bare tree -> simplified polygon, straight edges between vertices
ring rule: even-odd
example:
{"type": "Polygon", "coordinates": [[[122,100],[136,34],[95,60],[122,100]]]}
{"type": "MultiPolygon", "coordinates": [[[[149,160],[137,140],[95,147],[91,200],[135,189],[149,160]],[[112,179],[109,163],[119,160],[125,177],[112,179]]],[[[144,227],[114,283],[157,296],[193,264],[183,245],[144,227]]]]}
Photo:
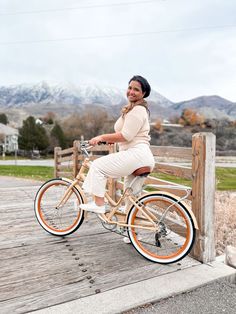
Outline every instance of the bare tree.
{"type": "Polygon", "coordinates": [[[72,145],[73,139],[80,139],[82,135],[85,139],[89,139],[93,137],[103,133],[112,131],[112,126],[113,122],[109,121],[108,114],[103,110],[99,108],[88,109],[80,115],[78,114],[74,114],[65,119],[62,124],[63,131],[72,145]]]}

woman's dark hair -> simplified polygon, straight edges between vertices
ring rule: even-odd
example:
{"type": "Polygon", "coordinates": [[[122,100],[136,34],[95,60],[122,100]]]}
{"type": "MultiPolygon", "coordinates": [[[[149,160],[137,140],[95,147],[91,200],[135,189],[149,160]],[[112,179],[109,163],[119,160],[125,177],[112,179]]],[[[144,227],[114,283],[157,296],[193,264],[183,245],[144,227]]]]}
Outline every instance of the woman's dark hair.
{"type": "Polygon", "coordinates": [[[134,76],[129,80],[129,84],[131,81],[136,81],[140,83],[142,90],[142,91],[144,94],[144,98],[148,97],[150,95],[151,89],[151,88],[148,82],[144,77],[137,75],[134,76]]]}

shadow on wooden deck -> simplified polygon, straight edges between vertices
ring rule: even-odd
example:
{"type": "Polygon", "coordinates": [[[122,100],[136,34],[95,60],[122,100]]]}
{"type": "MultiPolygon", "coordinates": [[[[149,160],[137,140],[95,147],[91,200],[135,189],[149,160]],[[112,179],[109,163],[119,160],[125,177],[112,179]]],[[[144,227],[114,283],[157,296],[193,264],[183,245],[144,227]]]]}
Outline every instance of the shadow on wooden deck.
{"type": "Polygon", "coordinates": [[[38,188],[37,186],[6,188],[0,188],[1,201],[0,206],[0,226],[1,230],[0,241],[0,305],[1,313],[24,313],[73,300],[127,285],[200,264],[188,256],[178,263],[169,265],[162,265],[151,263],[138,254],[131,245],[124,244],[121,237],[104,229],[94,214],[89,221],[85,221],[81,227],[72,235],[62,238],[52,236],[44,231],[38,224],[34,215],[33,204],[34,197],[38,188]]]}

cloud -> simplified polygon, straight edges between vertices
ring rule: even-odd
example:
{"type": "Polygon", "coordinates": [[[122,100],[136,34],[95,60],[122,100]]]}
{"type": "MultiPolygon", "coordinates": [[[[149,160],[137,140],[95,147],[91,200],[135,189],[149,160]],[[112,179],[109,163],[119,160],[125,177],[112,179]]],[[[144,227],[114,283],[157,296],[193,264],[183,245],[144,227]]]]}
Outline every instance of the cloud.
{"type": "Polygon", "coordinates": [[[0,85],[46,81],[110,85],[125,88],[129,78],[134,74],[141,74],[147,77],[156,90],[171,100],[178,101],[199,96],[203,94],[217,94],[236,102],[236,91],[232,83],[236,81],[236,60],[235,55],[236,45],[235,40],[236,28],[209,28],[212,26],[233,25],[235,17],[236,4],[234,0],[229,0],[225,2],[218,0],[180,1],[166,0],[159,0],[145,4],[137,3],[138,0],[125,1],[121,0],[101,0],[79,1],[69,0],[31,1],[21,0],[3,1],[1,12],[18,12],[40,10],[58,9],[91,5],[125,3],[124,6],[95,7],[91,9],[69,10],[36,14],[8,15],[1,15],[0,24],[0,66],[1,70],[0,85]],[[52,40],[99,36],[99,38],[82,39],[33,43],[35,41],[48,39],[52,40]],[[1,45],[2,42],[33,41],[29,44],[1,45]],[[113,36],[111,35],[144,33],[136,36],[113,36]],[[144,34],[147,32],[158,32],[154,34],[144,34]],[[137,4],[128,5],[132,1],[137,4]],[[101,38],[104,34],[109,36],[101,38]]]}

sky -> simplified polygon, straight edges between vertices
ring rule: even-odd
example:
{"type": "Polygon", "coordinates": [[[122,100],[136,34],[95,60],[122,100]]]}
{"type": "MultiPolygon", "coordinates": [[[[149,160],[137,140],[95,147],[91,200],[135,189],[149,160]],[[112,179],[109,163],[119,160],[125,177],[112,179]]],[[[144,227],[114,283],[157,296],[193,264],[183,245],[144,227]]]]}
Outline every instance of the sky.
{"type": "Polygon", "coordinates": [[[53,84],[91,85],[115,87],[124,89],[132,76],[137,74],[146,77],[153,89],[172,101],[178,102],[204,95],[218,95],[236,103],[236,0],[91,0],[0,0],[0,86],[6,86],[20,84],[36,84],[43,81],[53,84]]]}

